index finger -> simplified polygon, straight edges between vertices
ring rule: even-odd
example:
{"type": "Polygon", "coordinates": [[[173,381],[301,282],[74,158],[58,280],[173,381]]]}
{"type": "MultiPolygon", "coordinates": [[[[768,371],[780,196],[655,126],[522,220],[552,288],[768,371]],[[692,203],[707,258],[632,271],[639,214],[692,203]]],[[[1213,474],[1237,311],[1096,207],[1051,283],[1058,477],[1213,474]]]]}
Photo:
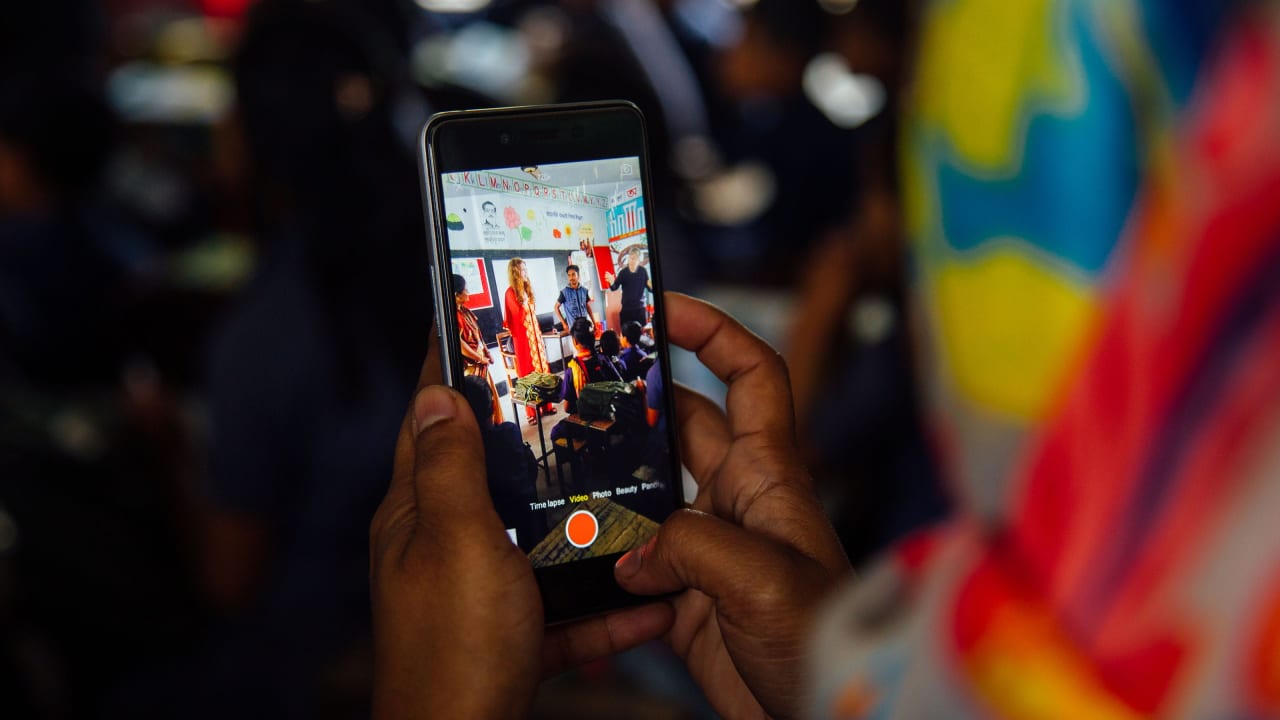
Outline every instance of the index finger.
{"type": "Polygon", "coordinates": [[[794,422],[790,386],[786,365],[780,354],[763,340],[720,309],[708,303],[677,293],[664,293],[667,334],[673,344],[694,352],[700,361],[727,385],[726,407],[732,438],[737,439],[754,433],[794,442],[794,422]]]}

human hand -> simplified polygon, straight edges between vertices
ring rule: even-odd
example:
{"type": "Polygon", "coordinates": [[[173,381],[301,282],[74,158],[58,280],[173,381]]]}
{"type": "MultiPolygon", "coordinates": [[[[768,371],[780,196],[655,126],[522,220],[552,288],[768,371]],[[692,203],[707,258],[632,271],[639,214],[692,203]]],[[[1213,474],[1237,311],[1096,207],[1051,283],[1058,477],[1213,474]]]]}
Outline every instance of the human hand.
{"type": "Polygon", "coordinates": [[[619,652],[662,634],[672,625],[672,607],[658,603],[551,629],[544,628],[543,609],[529,560],[509,539],[488,495],[483,450],[475,418],[461,395],[438,385],[441,376],[434,336],[415,399],[399,430],[392,483],[370,526],[370,566],[375,658],[373,716],[380,719],[430,717],[505,718],[525,716],[538,680],[590,660],[619,652]]]}
{"type": "Polygon", "coordinates": [[[610,272],[606,272],[604,277],[607,283],[611,285],[615,282],[615,277],[614,273],[610,272]]]}
{"type": "Polygon", "coordinates": [[[717,712],[726,717],[794,717],[800,713],[800,694],[806,684],[802,676],[812,620],[826,594],[850,576],[852,572],[797,454],[786,366],[773,349],[715,307],[671,292],[665,295],[669,337],[674,344],[695,351],[701,361],[728,385],[727,416],[711,400],[679,387],[677,409],[682,458],[700,484],[692,509],[675,512],[647,544],[623,557],[614,572],[621,586],[634,593],[650,594],[684,591],[672,600],[677,619],[665,639],[684,660],[717,712]]]}

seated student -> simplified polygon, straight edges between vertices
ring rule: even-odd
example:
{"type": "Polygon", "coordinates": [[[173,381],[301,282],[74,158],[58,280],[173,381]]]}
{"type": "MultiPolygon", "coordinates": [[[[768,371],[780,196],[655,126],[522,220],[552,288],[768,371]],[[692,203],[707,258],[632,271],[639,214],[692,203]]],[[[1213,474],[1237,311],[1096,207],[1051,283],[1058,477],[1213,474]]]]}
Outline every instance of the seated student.
{"type": "Polygon", "coordinates": [[[629,377],[620,358],[621,346],[618,335],[615,331],[609,330],[601,334],[599,341],[600,354],[607,374],[615,375],[617,381],[631,381],[634,377],[629,377]]]}
{"type": "MultiPolygon", "coordinates": [[[[606,363],[594,349],[595,339],[591,325],[583,318],[574,323],[570,333],[576,354],[566,362],[562,382],[563,409],[569,415],[577,416],[580,392],[590,383],[617,379],[613,372],[606,369],[606,363]]],[[[565,418],[552,427],[551,434],[552,442],[556,447],[557,463],[563,462],[563,448],[556,444],[562,439],[567,441],[566,449],[575,440],[585,439],[586,429],[580,425],[565,418]]]]}
{"type": "Polygon", "coordinates": [[[485,457],[486,475],[491,496],[500,515],[510,527],[514,519],[522,525],[516,525],[518,541],[529,540],[529,550],[538,539],[536,521],[528,511],[528,503],[537,499],[535,485],[538,466],[533,451],[523,440],[518,426],[510,421],[494,424],[491,412],[492,396],[489,385],[483,378],[466,375],[463,379],[462,393],[476,416],[480,430],[485,457]]]}
{"type": "MultiPolygon", "coordinates": [[[[576,355],[567,361],[562,380],[563,409],[567,414],[576,415],[578,411],[578,399],[580,391],[589,383],[616,380],[611,370],[607,370],[604,361],[596,351],[594,334],[590,323],[584,319],[578,319],[570,331],[576,355]]],[[[562,437],[575,437],[580,427],[563,419],[553,427],[551,434],[553,441],[562,437]]]]}
{"type": "Polygon", "coordinates": [[[631,380],[641,377],[645,374],[645,368],[641,365],[647,356],[647,351],[641,346],[643,331],[643,327],[637,322],[632,321],[622,325],[622,350],[620,357],[624,367],[624,379],[631,380]]]}
{"type": "Polygon", "coordinates": [[[650,426],[656,428],[660,434],[664,432],[666,427],[665,420],[662,415],[662,400],[664,389],[661,370],[660,361],[655,361],[647,372],[645,379],[646,405],[646,417],[650,426]]]}

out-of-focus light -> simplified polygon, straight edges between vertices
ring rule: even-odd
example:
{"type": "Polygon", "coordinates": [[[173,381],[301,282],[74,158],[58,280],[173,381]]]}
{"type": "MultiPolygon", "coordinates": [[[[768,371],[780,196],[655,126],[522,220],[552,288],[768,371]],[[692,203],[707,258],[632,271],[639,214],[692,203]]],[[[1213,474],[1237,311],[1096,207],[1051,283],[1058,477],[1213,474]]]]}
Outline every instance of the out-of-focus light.
{"type": "Polygon", "coordinates": [[[435,85],[443,81],[474,89],[495,98],[509,101],[517,95],[527,74],[530,62],[530,53],[520,34],[488,22],[474,22],[450,36],[436,36],[422,41],[413,49],[412,64],[414,75],[422,84],[435,85]]]}
{"type": "Polygon", "coordinates": [[[187,17],[174,20],[165,24],[156,37],[155,44],[156,55],[161,61],[176,64],[223,60],[227,53],[227,49],[219,38],[227,34],[226,28],[228,21],[197,17],[187,17]]]}
{"type": "Polygon", "coordinates": [[[720,165],[720,158],[715,146],[708,137],[697,135],[692,135],[678,138],[674,144],[671,161],[673,166],[679,174],[686,178],[693,179],[701,179],[707,177],[718,169],[720,165]]]}
{"type": "Polygon", "coordinates": [[[241,288],[251,278],[257,260],[252,242],[248,237],[232,234],[218,234],[204,238],[192,247],[177,253],[170,258],[167,269],[168,280],[176,287],[186,290],[225,293],[241,288]]]}
{"type": "Polygon", "coordinates": [[[826,11],[831,14],[840,15],[846,14],[852,11],[857,5],[859,0],[818,0],[819,5],[826,11]]]}
{"type": "Polygon", "coordinates": [[[747,162],[720,173],[694,186],[694,202],[699,215],[706,221],[725,226],[735,226],[747,223],[757,218],[771,206],[776,196],[776,181],[774,175],[763,164],[756,162],[747,162]]]}
{"type": "Polygon", "coordinates": [[[334,94],[335,104],[345,118],[349,120],[355,120],[366,115],[373,106],[374,98],[374,93],[371,80],[368,76],[357,73],[346,73],[336,79],[334,94]]]}
{"type": "Polygon", "coordinates": [[[201,4],[203,10],[206,15],[214,17],[227,18],[238,18],[243,15],[249,4],[250,0],[203,0],[201,4]]]}
{"type": "Polygon", "coordinates": [[[896,323],[897,314],[892,303],[879,294],[873,294],[858,301],[850,311],[847,318],[848,328],[853,336],[864,345],[876,345],[888,338],[896,323]]]}
{"type": "Polygon", "coordinates": [[[86,414],[74,409],[68,409],[58,413],[50,419],[48,430],[52,440],[67,454],[85,461],[91,461],[100,458],[106,447],[106,439],[100,427],[86,414]]]}
{"type": "Polygon", "coordinates": [[[223,70],[207,66],[189,66],[167,67],[139,61],[123,64],[110,74],[108,82],[108,99],[115,110],[125,121],[144,122],[212,122],[224,116],[233,102],[234,90],[231,80],[223,70]]]}
{"type": "Polygon", "coordinates": [[[851,73],[844,59],[833,53],[823,53],[812,59],[805,69],[803,77],[803,88],[808,99],[826,115],[833,124],[848,129],[857,127],[876,115],[883,109],[885,101],[885,89],[880,81],[873,76],[851,73]]]}
{"type": "Polygon", "coordinates": [[[743,10],[745,10],[750,8],[757,4],[759,0],[720,0],[731,6],[743,10]]]}
{"type": "Polygon", "coordinates": [[[568,38],[570,21],[563,11],[553,6],[546,6],[532,9],[520,18],[517,27],[524,42],[529,49],[534,62],[549,63],[558,58],[568,38]]]}
{"type": "Polygon", "coordinates": [[[490,5],[492,0],[415,0],[416,5],[429,12],[448,13],[472,13],[483,9],[490,5]]]}
{"type": "Polygon", "coordinates": [[[736,4],[721,0],[677,0],[673,13],[675,19],[686,31],[701,37],[714,46],[720,48],[727,48],[736,45],[742,37],[744,22],[736,4]]]}

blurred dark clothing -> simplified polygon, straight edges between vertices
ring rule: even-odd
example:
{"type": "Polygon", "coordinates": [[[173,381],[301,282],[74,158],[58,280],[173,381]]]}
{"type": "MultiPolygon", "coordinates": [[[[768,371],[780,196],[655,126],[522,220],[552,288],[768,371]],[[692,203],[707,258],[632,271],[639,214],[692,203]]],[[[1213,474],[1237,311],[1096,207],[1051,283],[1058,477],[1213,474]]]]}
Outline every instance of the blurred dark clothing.
{"type": "Polygon", "coordinates": [[[620,321],[623,325],[632,320],[643,325],[648,321],[645,305],[648,286],[650,281],[647,269],[642,266],[638,266],[633,272],[629,267],[625,267],[618,271],[614,281],[609,290],[622,290],[620,321]]]}
{"type": "Polygon", "coordinates": [[[7,2],[0,5],[0,74],[28,75],[35,71],[47,71],[56,67],[83,77],[102,69],[108,28],[104,4],[90,0],[40,0],[36,2],[7,2]]]}
{"type": "Polygon", "coordinates": [[[101,168],[112,146],[114,122],[100,90],[80,74],[61,67],[37,67],[23,74],[10,67],[0,69],[0,381],[52,384],[118,383],[128,340],[122,331],[147,254],[149,245],[100,194],[101,168]]]}
{"type": "Polygon", "coordinates": [[[866,561],[907,534],[942,520],[951,508],[926,438],[905,323],[896,320],[890,332],[873,342],[841,342],[833,351],[837,359],[806,426],[812,429],[805,441],[818,457],[814,469],[834,526],[850,559],[855,565],[866,561]]]}
{"type": "Polygon", "coordinates": [[[212,344],[208,398],[211,423],[211,482],[208,496],[218,508],[259,518],[271,528],[269,559],[250,611],[226,628],[219,654],[226,663],[217,669],[235,708],[275,708],[285,717],[309,717],[314,710],[315,682],[323,667],[368,633],[367,527],[390,478],[395,438],[415,381],[373,326],[347,321],[339,334],[322,290],[306,270],[306,237],[290,229],[273,238],[273,260],[253,284],[212,344]],[[344,368],[335,349],[340,345],[359,354],[356,366],[344,368]]]}
{"type": "Polygon", "coordinates": [[[129,347],[125,320],[132,309],[130,279],[134,263],[142,259],[144,240],[125,225],[111,219],[108,211],[96,208],[67,208],[45,213],[0,219],[0,377],[12,382],[28,382],[46,385],[116,384],[120,379],[124,359],[129,347]]]}
{"type": "Polygon", "coordinates": [[[0,30],[0,166],[0,527],[0,639],[0,666],[12,666],[17,696],[4,695],[4,711],[49,716],[91,716],[119,680],[152,657],[173,653],[193,631],[200,611],[187,574],[186,545],[180,526],[182,499],[176,469],[185,446],[182,428],[142,352],[137,310],[149,285],[153,246],[101,193],[102,164],[114,145],[114,121],[91,72],[95,14],[82,3],[54,3],[36,8],[5,7],[0,30]]]}
{"type": "Polygon", "coordinates": [[[623,350],[619,357],[624,369],[623,375],[625,380],[633,380],[639,377],[642,373],[642,363],[646,359],[647,355],[643,349],[637,346],[630,346],[623,350]]]}
{"type": "Polygon", "coordinates": [[[211,514],[244,518],[266,534],[257,552],[262,572],[252,582],[248,607],[231,615],[212,637],[201,683],[210,698],[208,716],[261,715],[314,718],[332,674],[368,643],[367,541],[369,523],[390,478],[395,438],[422,361],[431,324],[430,291],[416,175],[410,151],[397,137],[394,110],[404,93],[404,62],[382,25],[365,14],[357,2],[269,0],[254,8],[236,62],[236,81],[261,222],[262,263],[258,273],[211,343],[207,392],[210,421],[210,480],[207,493],[211,514]]]}
{"type": "Polygon", "coordinates": [[[655,207],[669,208],[668,212],[654,213],[650,220],[663,248],[665,289],[690,291],[703,279],[702,259],[696,246],[700,239],[690,233],[688,224],[676,210],[688,181],[675,165],[682,138],[707,134],[701,139],[708,140],[720,115],[707,110],[714,91],[707,80],[709,50],[704,42],[671,23],[652,0],[602,0],[562,5],[570,30],[560,62],[553,72],[554,96],[557,102],[624,99],[635,103],[645,116],[652,183],[646,188],[655,207]],[[649,20],[656,20],[660,27],[628,24],[627,14],[637,12],[649,20]],[[655,87],[650,75],[671,83],[672,87],[655,87]],[[627,7],[631,2],[655,7],[627,7]],[[675,84],[685,91],[672,93],[675,84]]]}
{"type": "Polygon", "coordinates": [[[758,216],[736,227],[706,227],[699,235],[712,263],[708,271],[719,281],[746,284],[788,285],[810,279],[802,265],[821,235],[852,217],[860,192],[859,161],[859,133],[836,126],[801,93],[785,98],[754,98],[739,105],[737,131],[724,140],[730,164],[759,163],[772,175],[773,199],[758,216]]]}

